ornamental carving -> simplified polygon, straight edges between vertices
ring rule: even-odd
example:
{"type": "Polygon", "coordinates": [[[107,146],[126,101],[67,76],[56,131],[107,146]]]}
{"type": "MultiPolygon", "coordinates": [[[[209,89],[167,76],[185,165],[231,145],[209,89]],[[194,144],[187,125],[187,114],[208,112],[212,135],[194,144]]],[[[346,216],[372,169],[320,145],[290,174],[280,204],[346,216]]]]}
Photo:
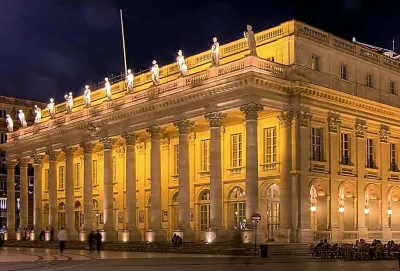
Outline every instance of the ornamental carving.
{"type": "Polygon", "coordinates": [[[248,103],[250,104],[243,105],[239,107],[240,111],[244,113],[245,115],[246,120],[257,120],[258,118],[258,113],[262,111],[264,107],[261,105],[254,103],[248,103]]]}
{"type": "Polygon", "coordinates": [[[194,125],[194,123],[188,120],[180,120],[173,123],[173,124],[178,130],[180,135],[181,134],[189,134],[194,125]]]}
{"type": "Polygon", "coordinates": [[[379,134],[380,142],[385,143],[387,143],[390,135],[391,135],[391,132],[389,130],[381,128],[379,131],[379,134]]]}
{"type": "Polygon", "coordinates": [[[291,127],[293,118],[294,116],[292,115],[294,115],[292,111],[282,111],[277,117],[280,123],[283,127],[291,127]]]}
{"type": "Polygon", "coordinates": [[[103,149],[106,150],[110,150],[112,149],[113,141],[110,137],[101,137],[103,138],[99,138],[101,139],[99,140],[102,145],[103,143],[103,149]]]}
{"type": "Polygon", "coordinates": [[[126,145],[135,145],[137,137],[137,135],[133,132],[125,132],[120,136],[125,139],[126,145]]]}
{"type": "Polygon", "coordinates": [[[300,111],[297,112],[297,117],[300,123],[300,126],[305,127],[309,127],[309,124],[312,117],[312,114],[308,112],[300,111]]]}
{"type": "Polygon", "coordinates": [[[365,125],[361,124],[357,124],[356,123],[355,128],[356,137],[360,138],[364,138],[365,136],[365,135],[367,128],[365,125]]]}
{"type": "Polygon", "coordinates": [[[227,115],[227,114],[219,112],[212,112],[204,115],[205,119],[210,122],[210,127],[220,127],[225,119],[226,119],[227,115]]]}
{"type": "Polygon", "coordinates": [[[94,123],[92,122],[88,124],[87,131],[89,133],[89,137],[93,140],[99,139],[99,138],[101,134],[102,129],[104,125],[104,123],[102,122],[94,123]]]}
{"type": "Polygon", "coordinates": [[[33,164],[36,165],[40,165],[42,163],[43,157],[43,156],[39,154],[35,154],[31,157],[33,160],[33,164]]]}
{"type": "Polygon", "coordinates": [[[334,133],[338,133],[339,127],[340,126],[342,122],[337,118],[330,117],[329,119],[328,117],[328,122],[329,132],[334,133]]]}
{"type": "Polygon", "coordinates": [[[28,162],[29,164],[30,160],[29,158],[21,158],[19,161],[19,166],[22,167],[28,167],[28,162]]]}
{"type": "Polygon", "coordinates": [[[85,154],[91,154],[95,146],[96,145],[90,142],[84,142],[80,144],[80,146],[83,150],[85,154]]]}
{"type": "Polygon", "coordinates": [[[121,146],[116,149],[116,153],[117,153],[119,157],[123,157],[125,154],[125,147],[123,146],[121,146]]]}
{"type": "Polygon", "coordinates": [[[196,139],[196,132],[195,134],[194,132],[190,134],[189,137],[189,142],[190,144],[194,144],[196,139]]]}
{"type": "Polygon", "coordinates": [[[48,156],[49,161],[57,161],[57,159],[58,153],[55,151],[50,149],[46,151],[46,155],[48,156]]]}
{"type": "Polygon", "coordinates": [[[76,147],[63,147],[62,150],[65,154],[65,156],[69,158],[73,157],[73,156],[77,149],[76,147]]]}
{"type": "Polygon", "coordinates": [[[162,138],[160,141],[161,148],[164,150],[167,150],[169,147],[170,140],[167,136],[166,138],[162,138]]]}
{"type": "Polygon", "coordinates": [[[8,170],[14,170],[17,163],[15,162],[17,161],[6,161],[7,169],[8,170]]]}
{"type": "Polygon", "coordinates": [[[146,131],[151,137],[152,140],[160,140],[162,135],[164,131],[164,129],[160,127],[154,126],[152,126],[148,128],[147,127],[146,131]]]}
{"type": "Polygon", "coordinates": [[[144,153],[146,149],[146,144],[145,142],[141,142],[137,144],[136,143],[136,148],[139,154],[140,153],[144,153]]]}

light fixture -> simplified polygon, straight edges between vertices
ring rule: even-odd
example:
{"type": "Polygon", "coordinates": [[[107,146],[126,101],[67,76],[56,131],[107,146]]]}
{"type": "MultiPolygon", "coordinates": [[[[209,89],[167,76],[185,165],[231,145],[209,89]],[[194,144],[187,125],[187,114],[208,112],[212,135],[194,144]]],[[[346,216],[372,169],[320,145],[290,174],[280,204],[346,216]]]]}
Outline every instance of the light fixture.
{"type": "Polygon", "coordinates": [[[311,211],[314,212],[316,212],[317,208],[314,204],[311,206],[311,211]]]}
{"type": "Polygon", "coordinates": [[[339,213],[344,213],[344,208],[345,207],[341,206],[339,208],[339,213]]]}
{"type": "Polygon", "coordinates": [[[365,215],[366,214],[369,214],[369,208],[367,206],[364,210],[365,215]]]}
{"type": "Polygon", "coordinates": [[[388,215],[392,215],[392,209],[390,207],[387,211],[388,215]]]}

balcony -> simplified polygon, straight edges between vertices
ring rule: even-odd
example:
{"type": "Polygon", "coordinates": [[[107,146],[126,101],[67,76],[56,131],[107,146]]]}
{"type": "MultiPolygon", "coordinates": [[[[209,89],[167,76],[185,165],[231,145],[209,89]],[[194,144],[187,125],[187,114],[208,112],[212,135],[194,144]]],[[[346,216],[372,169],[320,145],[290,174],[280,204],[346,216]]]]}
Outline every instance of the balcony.
{"type": "Polygon", "coordinates": [[[389,180],[398,181],[400,181],[400,172],[398,171],[389,171],[389,177],[388,175],[389,180]]]}
{"type": "Polygon", "coordinates": [[[272,163],[265,163],[260,165],[260,167],[261,167],[263,171],[279,171],[279,164],[278,162],[274,162],[272,163]]]}
{"type": "Polygon", "coordinates": [[[340,175],[349,176],[356,176],[355,170],[355,166],[353,165],[344,165],[340,164],[339,167],[339,173],[340,175]]]}
{"type": "Polygon", "coordinates": [[[372,179],[378,179],[378,180],[382,178],[379,175],[379,169],[377,168],[365,168],[365,178],[372,179]]]}
{"type": "Polygon", "coordinates": [[[201,171],[197,173],[201,179],[202,178],[209,177],[210,175],[210,171],[209,170],[207,171],[201,171]]]}

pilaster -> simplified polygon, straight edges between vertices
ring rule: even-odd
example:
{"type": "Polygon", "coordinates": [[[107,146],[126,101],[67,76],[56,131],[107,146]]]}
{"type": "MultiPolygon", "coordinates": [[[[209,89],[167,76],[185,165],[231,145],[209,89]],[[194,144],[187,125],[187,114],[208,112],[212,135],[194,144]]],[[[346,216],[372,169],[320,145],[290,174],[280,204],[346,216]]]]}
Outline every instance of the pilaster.
{"type": "Polygon", "coordinates": [[[16,162],[14,161],[7,161],[7,228],[8,240],[12,240],[16,238],[16,208],[15,187],[15,168],[16,162]]]}
{"type": "Polygon", "coordinates": [[[79,145],[83,149],[84,155],[84,173],[83,196],[83,202],[84,220],[84,224],[83,229],[85,232],[89,232],[94,229],[93,224],[93,193],[92,172],[93,168],[92,167],[92,155],[93,149],[95,145],[91,142],[84,142],[79,145]]]}
{"type": "Polygon", "coordinates": [[[20,223],[19,227],[22,229],[28,227],[28,164],[30,159],[28,158],[23,158],[19,161],[20,175],[20,223]]]}
{"type": "Polygon", "coordinates": [[[34,231],[35,233],[39,233],[42,229],[42,213],[43,215],[42,206],[42,161],[43,157],[39,154],[35,154],[32,158],[33,158],[34,176],[34,231]]]}

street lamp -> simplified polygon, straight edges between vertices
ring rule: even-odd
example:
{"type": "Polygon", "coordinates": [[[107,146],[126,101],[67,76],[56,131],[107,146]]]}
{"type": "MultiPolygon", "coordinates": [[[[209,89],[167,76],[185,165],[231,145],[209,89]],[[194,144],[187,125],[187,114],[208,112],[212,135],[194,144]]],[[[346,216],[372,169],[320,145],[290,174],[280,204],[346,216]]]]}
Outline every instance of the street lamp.
{"type": "Polygon", "coordinates": [[[344,213],[344,208],[345,207],[341,206],[339,208],[339,213],[344,213]]]}
{"type": "Polygon", "coordinates": [[[311,207],[311,211],[314,212],[316,212],[317,208],[316,205],[313,204],[311,207]]]}
{"type": "Polygon", "coordinates": [[[389,207],[387,211],[388,215],[392,215],[392,209],[390,208],[389,207]]]}
{"type": "Polygon", "coordinates": [[[369,208],[367,207],[365,207],[364,212],[365,214],[369,214],[369,208]]]}

